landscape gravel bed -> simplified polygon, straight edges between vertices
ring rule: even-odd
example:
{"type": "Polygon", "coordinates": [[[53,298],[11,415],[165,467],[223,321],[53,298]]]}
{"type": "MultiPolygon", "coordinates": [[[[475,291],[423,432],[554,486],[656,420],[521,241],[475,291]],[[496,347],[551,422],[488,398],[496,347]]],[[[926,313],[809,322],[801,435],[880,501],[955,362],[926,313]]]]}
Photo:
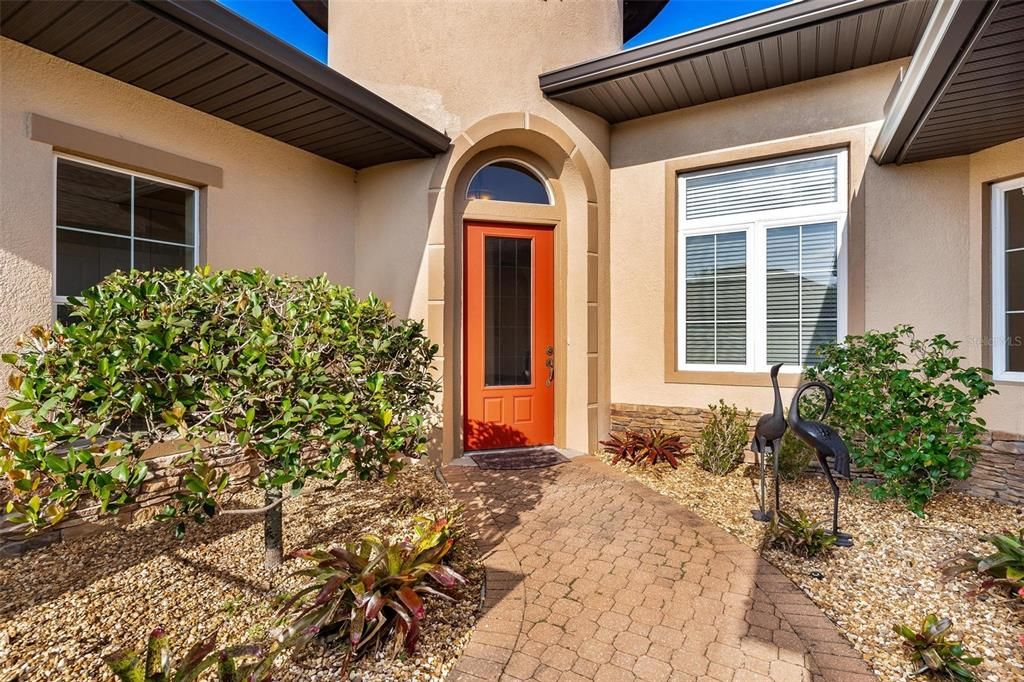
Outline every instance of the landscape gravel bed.
{"type": "MultiPolygon", "coordinates": [[[[862,485],[842,483],[840,527],[855,536],[854,548],[833,550],[827,558],[805,560],[777,550],[767,550],[763,555],[785,573],[827,613],[884,681],[909,681],[913,671],[892,625],[900,621],[914,627],[930,612],[953,619],[955,633],[971,652],[986,659],[978,668],[979,679],[989,682],[1024,680],[1024,623],[1019,612],[995,597],[970,598],[967,594],[980,582],[970,574],[944,583],[937,564],[963,551],[990,552],[992,546],[978,541],[979,534],[1017,530],[1024,525],[1024,509],[954,492],[941,493],[928,505],[924,519],[913,514],[897,501],[874,501],[862,485]]],[[[651,488],[674,499],[726,529],[752,547],[760,547],[766,525],[753,521],[749,511],[756,506],[754,467],[742,466],[722,478],[701,470],[692,458],[686,458],[675,471],[663,463],[654,468],[626,467],[626,471],[651,488]]],[[[783,509],[802,508],[819,521],[831,522],[831,497],[825,477],[810,475],[782,485],[783,509]]]]}
{"type": "MultiPolygon", "coordinates": [[[[189,529],[183,541],[174,540],[171,526],[157,522],[141,523],[30,552],[20,557],[0,559],[0,682],[113,680],[101,657],[124,647],[141,648],[150,629],[163,625],[178,656],[216,630],[219,645],[239,644],[259,638],[273,625],[275,602],[298,583],[288,577],[303,562],[292,560],[273,573],[263,569],[262,516],[228,515],[189,529]]],[[[367,531],[392,538],[407,533],[414,515],[425,512],[443,515],[455,510],[455,501],[425,461],[408,466],[393,483],[345,481],[338,484],[315,482],[301,495],[284,504],[285,550],[352,541],[367,531]]],[[[356,660],[350,667],[348,679],[370,682],[444,679],[469,638],[478,609],[483,572],[471,540],[465,537],[449,556],[453,567],[468,578],[454,603],[430,597],[418,650],[412,658],[385,651],[356,660]]],[[[338,680],[346,665],[343,649],[313,647],[285,663],[276,680],[338,680]]],[[[232,500],[232,506],[260,507],[260,499],[252,491],[232,500]]]]}

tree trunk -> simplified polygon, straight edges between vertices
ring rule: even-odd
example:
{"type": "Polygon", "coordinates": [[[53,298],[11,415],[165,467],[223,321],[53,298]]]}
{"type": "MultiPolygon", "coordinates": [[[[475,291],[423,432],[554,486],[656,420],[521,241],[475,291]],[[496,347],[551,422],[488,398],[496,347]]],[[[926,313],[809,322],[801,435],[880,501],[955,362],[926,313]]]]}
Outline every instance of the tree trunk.
{"type": "MultiPolygon", "coordinates": [[[[265,558],[265,569],[275,569],[282,563],[283,551],[283,517],[282,504],[276,504],[265,513],[264,526],[265,558]]],[[[270,505],[279,501],[283,495],[282,488],[267,488],[265,495],[265,504],[270,505]]]]}

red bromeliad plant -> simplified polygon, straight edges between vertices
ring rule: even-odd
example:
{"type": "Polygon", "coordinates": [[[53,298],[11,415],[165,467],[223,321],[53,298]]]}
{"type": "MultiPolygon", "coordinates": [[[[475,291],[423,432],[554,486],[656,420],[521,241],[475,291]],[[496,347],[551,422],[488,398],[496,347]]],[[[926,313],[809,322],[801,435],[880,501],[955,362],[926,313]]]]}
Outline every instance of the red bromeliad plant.
{"type": "Polygon", "coordinates": [[[677,468],[679,459],[687,450],[680,436],[666,433],[660,429],[651,429],[645,432],[630,430],[619,433],[611,433],[608,440],[600,441],[606,453],[612,455],[612,465],[624,460],[631,466],[636,464],[647,465],[654,465],[663,460],[669,463],[672,468],[677,468]]]}
{"type": "Polygon", "coordinates": [[[975,573],[982,576],[982,581],[978,588],[968,594],[973,595],[990,590],[997,590],[1004,596],[1008,596],[1016,607],[1024,606],[1024,527],[1015,534],[1009,533],[997,533],[981,536],[981,540],[988,542],[995,547],[995,551],[985,556],[981,556],[970,553],[959,554],[941,565],[944,578],[948,580],[964,573],[975,573]]]}
{"type": "Polygon", "coordinates": [[[449,520],[418,517],[412,540],[390,543],[374,535],[366,535],[358,542],[326,550],[300,551],[294,555],[315,562],[316,566],[294,573],[313,579],[281,607],[282,618],[293,617],[272,634],[274,641],[268,653],[271,658],[285,648],[298,648],[318,637],[329,639],[347,638],[353,654],[358,655],[366,651],[371,643],[378,642],[391,632],[397,632],[407,652],[411,654],[416,650],[421,621],[425,615],[424,594],[451,600],[449,596],[425,583],[428,576],[441,588],[448,589],[466,581],[461,575],[441,562],[454,544],[449,520]]]}

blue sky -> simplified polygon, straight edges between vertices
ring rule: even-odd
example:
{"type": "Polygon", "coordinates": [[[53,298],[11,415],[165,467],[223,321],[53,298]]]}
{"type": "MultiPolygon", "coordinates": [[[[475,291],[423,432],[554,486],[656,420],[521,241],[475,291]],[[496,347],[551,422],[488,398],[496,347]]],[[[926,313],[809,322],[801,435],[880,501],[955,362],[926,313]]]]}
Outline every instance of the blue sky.
{"type": "MultiPolygon", "coordinates": [[[[782,0],[670,0],[668,4],[647,28],[627,43],[626,48],[640,45],[772,6],[782,4],[782,0]]],[[[321,61],[326,61],[327,45],[326,34],[313,25],[290,0],[218,0],[224,5],[287,42],[321,61]]],[[[429,0],[441,3],[446,0],[429,0]]]]}
{"type": "Polygon", "coordinates": [[[777,5],[784,4],[785,0],[669,0],[668,4],[648,26],[624,46],[632,47],[652,42],[667,37],[777,5]]]}
{"type": "Polygon", "coordinates": [[[259,26],[322,62],[327,62],[327,35],[315,26],[295,5],[291,0],[217,0],[222,4],[259,26]]]}

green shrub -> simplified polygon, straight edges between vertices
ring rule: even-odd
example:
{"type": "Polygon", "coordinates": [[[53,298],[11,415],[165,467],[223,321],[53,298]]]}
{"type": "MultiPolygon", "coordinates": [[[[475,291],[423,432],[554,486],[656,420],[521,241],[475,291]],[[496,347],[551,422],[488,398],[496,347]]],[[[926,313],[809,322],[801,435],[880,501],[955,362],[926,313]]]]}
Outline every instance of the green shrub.
{"type": "Polygon", "coordinates": [[[992,382],[986,378],[987,370],[961,366],[962,357],[955,355],[958,344],[941,335],[925,340],[915,338],[912,326],[899,326],[888,332],[869,332],[862,336],[848,336],[844,342],[821,346],[822,364],[807,369],[805,378],[822,380],[834,387],[835,403],[828,419],[846,439],[855,465],[872,470],[882,481],[872,489],[877,498],[901,497],[913,511],[920,514],[928,501],[954,481],[968,478],[978,455],[973,446],[978,445],[986,423],[975,415],[978,402],[994,391],[992,382]]]}
{"type": "Polygon", "coordinates": [[[740,413],[734,405],[728,405],[721,399],[718,404],[708,406],[709,414],[701,431],[700,437],[692,446],[700,467],[716,475],[726,475],[741,461],[745,447],[750,441],[748,424],[751,416],[750,409],[740,413]]]}
{"type": "Polygon", "coordinates": [[[983,659],[969,655],[960,642],[947,639],[946,633],[953,623],[947,618],[940,619],[934,614],[929,614],[923,621],[919,629],[915,630],[903,624],[896,624],[892,629],[904,639],[904,646],[910,650],[911,659],[918,668],[914,674],[921,674],[929,672],[939,674],[957,682],[973,682],[977,678],[968,667],[981,663],[983,659]]]}
{"type": "Polygon", "coordinates": [[[246,455],[260,466],[254,484],[276,500],[283,488],[297,494],[309,477],[330,478],[353,474],[365,479],[396,474],[405,456],[422,452],[437,384],[429,369],[437,348],[426,339],[421,322],[397,320],[388,306],[372,296],[362,300],[323,277],[304,279],[277,277],[262,271],[197,271],[115,273],[71,303],[72,324],[32,328],[14,353],[2,356],[13,368],[9,401],[0,411],[0,472],[13,481],[12,498],[6,503],[11,520],[35,529],[58,521],[84,497],[95,498],[102,512],[112,512],[133,501],[148,471],[141,455],[153,442],[182,441],[190,447],[175,464],[184,468],[183,488],[161,515],[202,520],[218,512],[221,494],[231,481],[229,472],[216,466],[215,455],[246,455]]]}
{"type": "Polygon", "coordinates": [[[795,481],[804,473],[815,459],[815,453],[813,449],[804,443],[788,429],[781,440],[779,456],[779,474],[782,479],[788,481],[795,481]]]}
{"type": "Polygon", "coordinates": [[[766,536],[766,543],[769,547],[783,550],[802,557],[814,557],[826,552],[834,546],[837,540],[836,536],[829,532],[818,522],[812,519],[802,509],[797,509],[794,516],[780,510],[777,517],[773,519],[766,536]]]}

